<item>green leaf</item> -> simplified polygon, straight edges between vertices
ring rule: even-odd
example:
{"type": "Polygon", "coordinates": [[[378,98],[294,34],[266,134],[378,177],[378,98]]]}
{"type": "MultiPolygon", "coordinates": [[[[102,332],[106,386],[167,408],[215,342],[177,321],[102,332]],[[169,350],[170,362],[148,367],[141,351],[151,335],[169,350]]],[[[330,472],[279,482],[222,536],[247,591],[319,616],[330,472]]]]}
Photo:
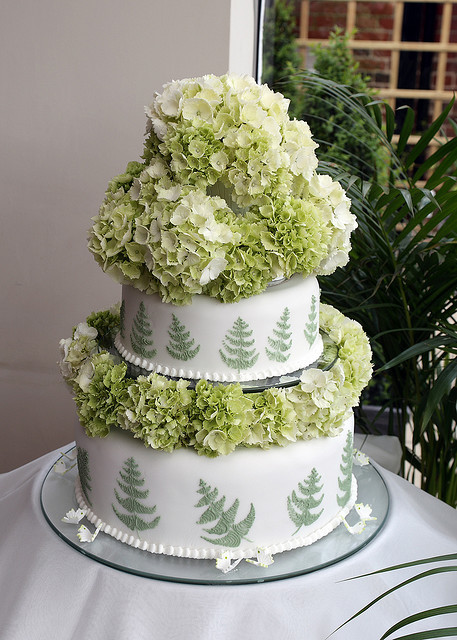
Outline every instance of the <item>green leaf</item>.
{"type": "Polygon", "coordinates": [[[449,364],[439,375],[429,393],[426,406],[422,418],[420,426],[422,434],[424,432],[432,415],[437,408],[441,400],[449,391],[453,383],[457,377],[457,359],[453,359],[449,364]]]}
{"type": "MultiPolygon", "coordinates": [[[[416,356],[421,355],[436,348],[442,348],[448,345],[455,344],[455,338],[449,337],[439,337],[425,340],[415,344],[398,355],[377,369],[377,372],[386,371],[416,356]]],[[[396,332],[395,328],[391,333],[396,332]]]]}
{"type": "MultiPolygon", "coordinates": [[[[399,589],[404,587],[418,580],[432,576],[437,574],[457,571],[457,566],[447,565],[449,566],[437,567],[416,575],[398,584],[384,592],[375,598],[342,624],[336,631],[361,615],[382,599],[393,593],[399,589]]],[[[367,575],[374,575],[374,573],[381,573],[386,570],[382,570],[371,574],[364,574],[367,575]]],[[[356,576],[358,578],[364,576],[356,576]]]]}
{"type": "MultiPolygon", "coordinates": [[[[446,606],[438,607],[417,613],[406,618],[392,626],[381,636],[380,640],[384,640],[391,635],[391,634],[409,624],[436,616],[444,615],[457,612],[457,605],[448,605],[446,606]]],[[[433,637],[442,637],[440,636],[430,636],[433,637]]],[[[440,630],[432,630],[435,631],[442,631],[440,630]]]]}
{"type": "Polygon", "coordinates": [[[457,627],[447,627],[449,628],[444,628],[418,632],[402,636],[397,636],[395,640],[426,640],[434,638],[453,637],[457,637],[457,627]]]}
{"type": "Polygon", "coordinates": [[[439,185],[441,179],[455,163],[456,161],[457,138],[454,138],[440,147],[423,162],[414,175],[413,182],[415,182],[422,178],[434,165],[439,163],[439,166],[435,170],[432,178],[427,181],[427,188],[432,189],[439,185]]]}
{"type": "Polygon", "coordinates": [[[444,123],[454,104],[454,97],[446,108],[422,135],[405,160],[405,166],[409,168],[418,159],[421,154],[425,152],[428,146],[435,136],[439,134],[440,129],[444,123]]]}
{"type": "Polygon", "coordinates": [[[349,581],[362,578],[398,570],[401,569],[419,566],[423,564],[427,564],[439,562],[457,561],[457,552],[452,554],[448,554],[436,556],[428,557],[408,562],[390,566],[371,572],[351,577],[343,581],[349,581]]]}
{"type": "Polygon", "coordinates": [[[395,130],[395,113],[388,104],[385,105],[386,132],[387,140],[391,141],[395,130]]]}
{"type": "Polygon", "coordinates": [[[414,110],[409,107],[400,107],[400,109],[406,109],[406,113],[405,117],[400,133],[396,151],[398,155],[401,155],[405,149],[414,126],[415,116],[414,110]]]}

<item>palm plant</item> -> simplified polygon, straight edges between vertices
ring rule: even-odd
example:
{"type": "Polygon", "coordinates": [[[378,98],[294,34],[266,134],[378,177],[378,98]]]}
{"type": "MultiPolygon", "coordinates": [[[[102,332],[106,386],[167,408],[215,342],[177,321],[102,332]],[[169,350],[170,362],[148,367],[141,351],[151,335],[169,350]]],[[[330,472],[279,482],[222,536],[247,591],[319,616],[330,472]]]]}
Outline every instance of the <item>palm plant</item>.
{"type": "MultiPolygon", "coordinates": [[[[457,374],[457,188],[457,139],[451,139],[434,150],[430,145],[439,133],[452,107],[452,102],[424,133],[413,138],[414,112],[408,108],[400,131],[395,135],[395,113],[387,104],[312,74],[303,73],[296,77],[305,92],[317,91],[330,107],[336,104],[358,122],[363,119],[366,129],[379,139],[389,155],[390,163],[382,183],[367,179],[351,169],[349,159],[343,173],[328,155],[320,169],[339,180],[346,189],[358,220],[358,229],[352,234],[352,250],[348,266],[320,280],[323,298],[349,316],[359,321],[371,339],[374,354],[375,370],[374,382],[380,381],[387,391],[380,401],[379,412],[388,415],[390,432],[397,430],[403,449],[403,475],[409,469],[420,474],[422,489],[457,507],[457,391],[455,385],[457,374]]],[[[364,416],[362,404],[361,421],[369,428],[369,420],[364,416]]]]}
{"type": "MultiPolygon", "coordinates": [[[[363,578],[432,563],[436,566],[421,572],[397,584],[378,596],[355,614],[344,623],[329,636],[345,626],[364,613],[382,599],[393,594],[398,590],[420,580],[424,580],[437,574],[453,572],[457,571],[457,554],[449,554],[445,555],[430,557],[384,568],[370,573],[350,578],[350,580],[363,578]]],[[[439,616],[457,613],[457,605],[450,604],[415,613],[407,617],[390,627],[379,639],[383,640],[389,638],[395,632],[421,620],[431,620],[439,616]]],[[[396,640],[425,640],[431,638],[457,637],[457,626],[451,626],[438,629],[431,629],[400,636],[396,636],[396,640]]]]}

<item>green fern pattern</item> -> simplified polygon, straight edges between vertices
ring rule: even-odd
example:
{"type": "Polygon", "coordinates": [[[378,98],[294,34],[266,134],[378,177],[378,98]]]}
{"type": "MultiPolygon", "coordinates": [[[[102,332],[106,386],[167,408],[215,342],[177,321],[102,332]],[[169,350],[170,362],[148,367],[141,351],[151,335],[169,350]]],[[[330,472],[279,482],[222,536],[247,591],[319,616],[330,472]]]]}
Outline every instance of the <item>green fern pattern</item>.
{"type": "Polygon", "coordinates": [[[122,338],[125,338],[125,302],[123,299],[120,306],[120,334],[122,338]]]}
{"type": "Polygon", "coordinates": [[[323,492],[319,498],[316,494],[322,491],[323,485],[320,485],[321,477],[314,467],[303,483],[299,482],[298,487],[301,496],[297,495],[297,491],[293,490],[291,495],[287,497],[287,508],[289,516],[292,521],[297,528],[293,535],[297,533],[302,526],[308,526],[314,523],[321,516],[323,509],[317,512],[311,510],[318,508],[324,497],[323,492]]]}
{"type": "Polygon", "coordinates": [[[350,498],[352,482],[352,472],[353,450],[353,436],[350,430],[347,435],[346,442],[343,452],[340,467],[341,474],[338,478],[338,483],[339,489],[344,493],[341,495],[337,495],[337,502],[340,507],[342,507],[346,505],[350,498]]]}
{"type": "Polygon", "coordinates": [[[172,322],[168,331],[168,335],[170,336],[170,341],[166,348],[169,354],[174,358],[179,360],[188,361],[194,358],[200,350],[200,344],[194,347],[195,339],[190,337],[190,331],[186,331],[185,325],[181,323],[175,314],[172,314],[172,322]]]}
{"type": "Polygon", "coordinates": [[[147,521],[140,517],[140,515],[150,515],[154,514],[156,510],[156,506],[146,506],[141,502],[149,497],[149,489],[141,489],[145,481],[134,458],[130,457],[124,463],[123,469],[119,473],[121,480],[117,479],[118,486],[126,495],[126,497],[122,497],[115,487],[114,491],[117,502],[127,513],[121,513],[113,503],[112,507],[119,520],[132,530],[138,532],[154,528],[159,524],[160,516],[155,517],[153,520],[147,521]]]}
{"type": "Polygon", "coordinates": [[[136,353],[146,358],[152,358],[157,354],[157,350],[153,348],[152,331],[143,300],[141,301],[136,315],[133,321],[132,329],[130,335],[130,340],[132,347],[136,353]]]}
{"type": "Polygon", "coordinates": [[[265,348],[266,353],[269,359],[278,362],[286,362],[290,356],[290,351],[292,344],[289,319],[290,321],[290,312],[288,307],[285,307],[273,331],[274,337],[268,337],[268,343],[271,349],[265,348]]]}
{"type": "Polygon", "coordinates": [[[226,353],[220,348],[219,353],[224,363],[240,372],[242,370],[252,368],[259,356],[255,348],[249,349],[254,345],[255,340],[250,338],[253,332],[242,318],[238,317],[231,328],[227,333],[222,343],[226,353]]]}
{"type": "Polygon", "coordinates": [[[202,529],[208,534],[216,537],[201,536],[201,538],[213,544],[221,545],[234,548],[241,544],[242,539],[249,540],[246,537],[254,522],[255,518],[255,509],[253,504],[251,503],[248,515],[242,520],[237,523],[235,521],[239,507],[240,502],[237,498],[228,509],[224,510],[226,498],[225,495],[218,499],[218,488],[211,489],[210,485],[201,480],[197,492],[202,496],[199,501],[195,506],[198,508],[207,507],[196,524],[201,525],[216,521],[215,525],[209,528],[202,529]]]}
{"type": "Polygon", "coordinates": [[[308,315],[308,321],[305,325],[305,329],[304,331],[306,339],[311,347],[314,343],[317,336],[318,323],[317,314],[317,299],[315,295],[312,295],[311,300],[311,307],[310,311],[308,315]]]}
{"type": "Polygon", "coordinates": [[[91,478],[89,466],[89,458],[87,450],[81,447],[77,447],[77,462],[80,484],[88,505],[92,507],[92,503],[89,495],[92,489],[91,484],[92,479],[91,478]]]}

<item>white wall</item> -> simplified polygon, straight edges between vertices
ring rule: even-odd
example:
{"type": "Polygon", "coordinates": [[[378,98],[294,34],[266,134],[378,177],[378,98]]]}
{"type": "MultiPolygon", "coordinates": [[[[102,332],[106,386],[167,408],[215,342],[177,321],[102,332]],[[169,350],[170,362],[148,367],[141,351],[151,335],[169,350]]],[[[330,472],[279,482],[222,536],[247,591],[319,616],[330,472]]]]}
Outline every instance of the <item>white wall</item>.
{"type": "Polygon", "coordinates": [[[223,74],[228,70],[253,74],[254,0],[138,0],[128,3],[122,0],[3,0],[0,30],[0,346],[0,472],[7,471],[71,441],[75,407],[57,369],[59,339],[70,335],[72,327],[92,311],[107,308],[120,298],[120,287],[101,271],[86,248],[86,232],[102,200],[109,179],[123,171],[128,161],[140,159],[145,121],[143,108],[166,81],[208,73],[223,74]]]}

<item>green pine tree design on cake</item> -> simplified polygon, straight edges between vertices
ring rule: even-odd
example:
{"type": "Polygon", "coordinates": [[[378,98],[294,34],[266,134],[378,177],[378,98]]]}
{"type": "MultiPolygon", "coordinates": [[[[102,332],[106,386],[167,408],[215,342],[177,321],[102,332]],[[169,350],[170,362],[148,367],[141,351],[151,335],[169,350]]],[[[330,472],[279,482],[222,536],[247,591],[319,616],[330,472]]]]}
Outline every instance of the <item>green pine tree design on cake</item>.
{"type": "Polygon", "coordinates": [[[147,506],[141,502],[146,499],[150,493],[148,489],[141,489],[145,481],[134,458],[130,457],[124,463],[124,467],[119,473],[121,480],[117,479],[117,482],[120,488],[126,495],[126,497],[122,497],[115,487],[114,491],[118,504],[128,513],[121,513],[113,503],[112,508],[119,519],[130,529],[137,532],[155,528],[159,522],[160,516],[155,517],[153,520],[147,521],[140,517],[140,515],[150,515],[154,514],[156,510],[156,506],[147,506]]]}
{"type": "Polygon", "coordinates": [[[346,443],[343,452],[340,467],[341,474],[338,479],[338,483],[339,489],[344,493],[341,496],[337,495],[337,504],[342,507],[346,505],[350,498],[352,481],[352,471],[353,449],[353,436],[350,430],[347,435],[346,443]]]}
{"type": "Polygon", "coordinates": [[[148,348],[153,346],[152,331],[143,300],[141,301],[136,315],[133,321],[132,329],[130,335],[130,340],[132,347],[136,353],[146,358],[151,358],[155,356],[158,351],[154,348],[148,348]]]}
{"type": "Polygon", "coordinates": [[[243,539],[249,540],[246,536],[251,528],[255,518],[255,509],[252,503],[248,514],[245,518],[237,523],[235,521],[239,507],[239,500],[236,498],[232,505],[225,511],[224,508],[226,497],[224,496],[218,499],[218,488],[212,489],[209,485],[200,479],[200,487],[197,492],[202,495],[196,507],[207,507],[196,524],[206,524],[216,521],[215,526],[203,529],[208,535],[217,536],[212,538],[202,535],[201,538],[213,544],[222,545],[226,547],[238,547],[243,539]]]}
{"type": "Polygon", "coordinates": [[[78,446],[77,451],[77,461],[79,476],[80,483],[82,491],[84,495],[89,506],[92,506],[92,503],[90,499],[89,494],[92,488],[90,483],[92,481],[89,468],[89,458],[87,450],[86,450],[78,446]]]}
{"type": "Polygon", "coordinates": [[[297,495],[294,489],[291,495],[287,497],[287,508],[289,516],[292,521],[297,528],[293,535],[297,533],[302,526],[308,526],[312,524],[319,518],[323,511],[323,508],[317,512],[312,512],[312,510],[318,508],[324,498],[324,494],[317,496],[318,493],[322,491],[323,486],[318,484],[321,482],[321,477],[314,467],[303,483],[298,482],[298,488],[303,497],[297,495]]]}
{"type": "Polygon", "coordinates": [[[275,337],[268,337],[268,343],[271,349],[265,348],[266,353],[269,359],[278,362],[284,362],[288,360],[290,356],[289,352],[292,344],[289,319],[290,319],[290,312],[287,306],[284,310],[276,324],[276,328],[273,329],[273,333],[275,337]]]}
{"type": "Polygon", "coordinates": [[[200,351],[200,345],[194,347],[195,339],[190,337],[190,331],[186,331],[186,327],[179,320],[175,314],[172,314],[172,322],[168,331],[170,338],[169,344],[166,348],[169,354],[176,359],[186,361],[191,360],[200,351]]]}
{"type": "Polygon", "coordinates": [[[249,339],[253,332],[242,318],[238,317],[231,329],[229,329],[222,343],[226,353],[220,348],[219,353],[224,363],[240,372],[242,370],[251,368],[257,360],[259,355],[255,348],[250,349],[255,343],[255,339],[249,339]]]}
{"type": "Polygon", "coordinates": [[[314,294],[311,298],[311,307],[310,312],[308,315],[308,321],[305,325],[305,329],[304,331],[306,339],[311,347],[315,341],[317,335],[318,323],[317,312],[316,305],[317,299],[314,294]]]}
{"type": "Polygon", "coordinates": [[[122,338],[125,338],[125,302],[123,299],[120,306],[120,334],[122,338]]]}

